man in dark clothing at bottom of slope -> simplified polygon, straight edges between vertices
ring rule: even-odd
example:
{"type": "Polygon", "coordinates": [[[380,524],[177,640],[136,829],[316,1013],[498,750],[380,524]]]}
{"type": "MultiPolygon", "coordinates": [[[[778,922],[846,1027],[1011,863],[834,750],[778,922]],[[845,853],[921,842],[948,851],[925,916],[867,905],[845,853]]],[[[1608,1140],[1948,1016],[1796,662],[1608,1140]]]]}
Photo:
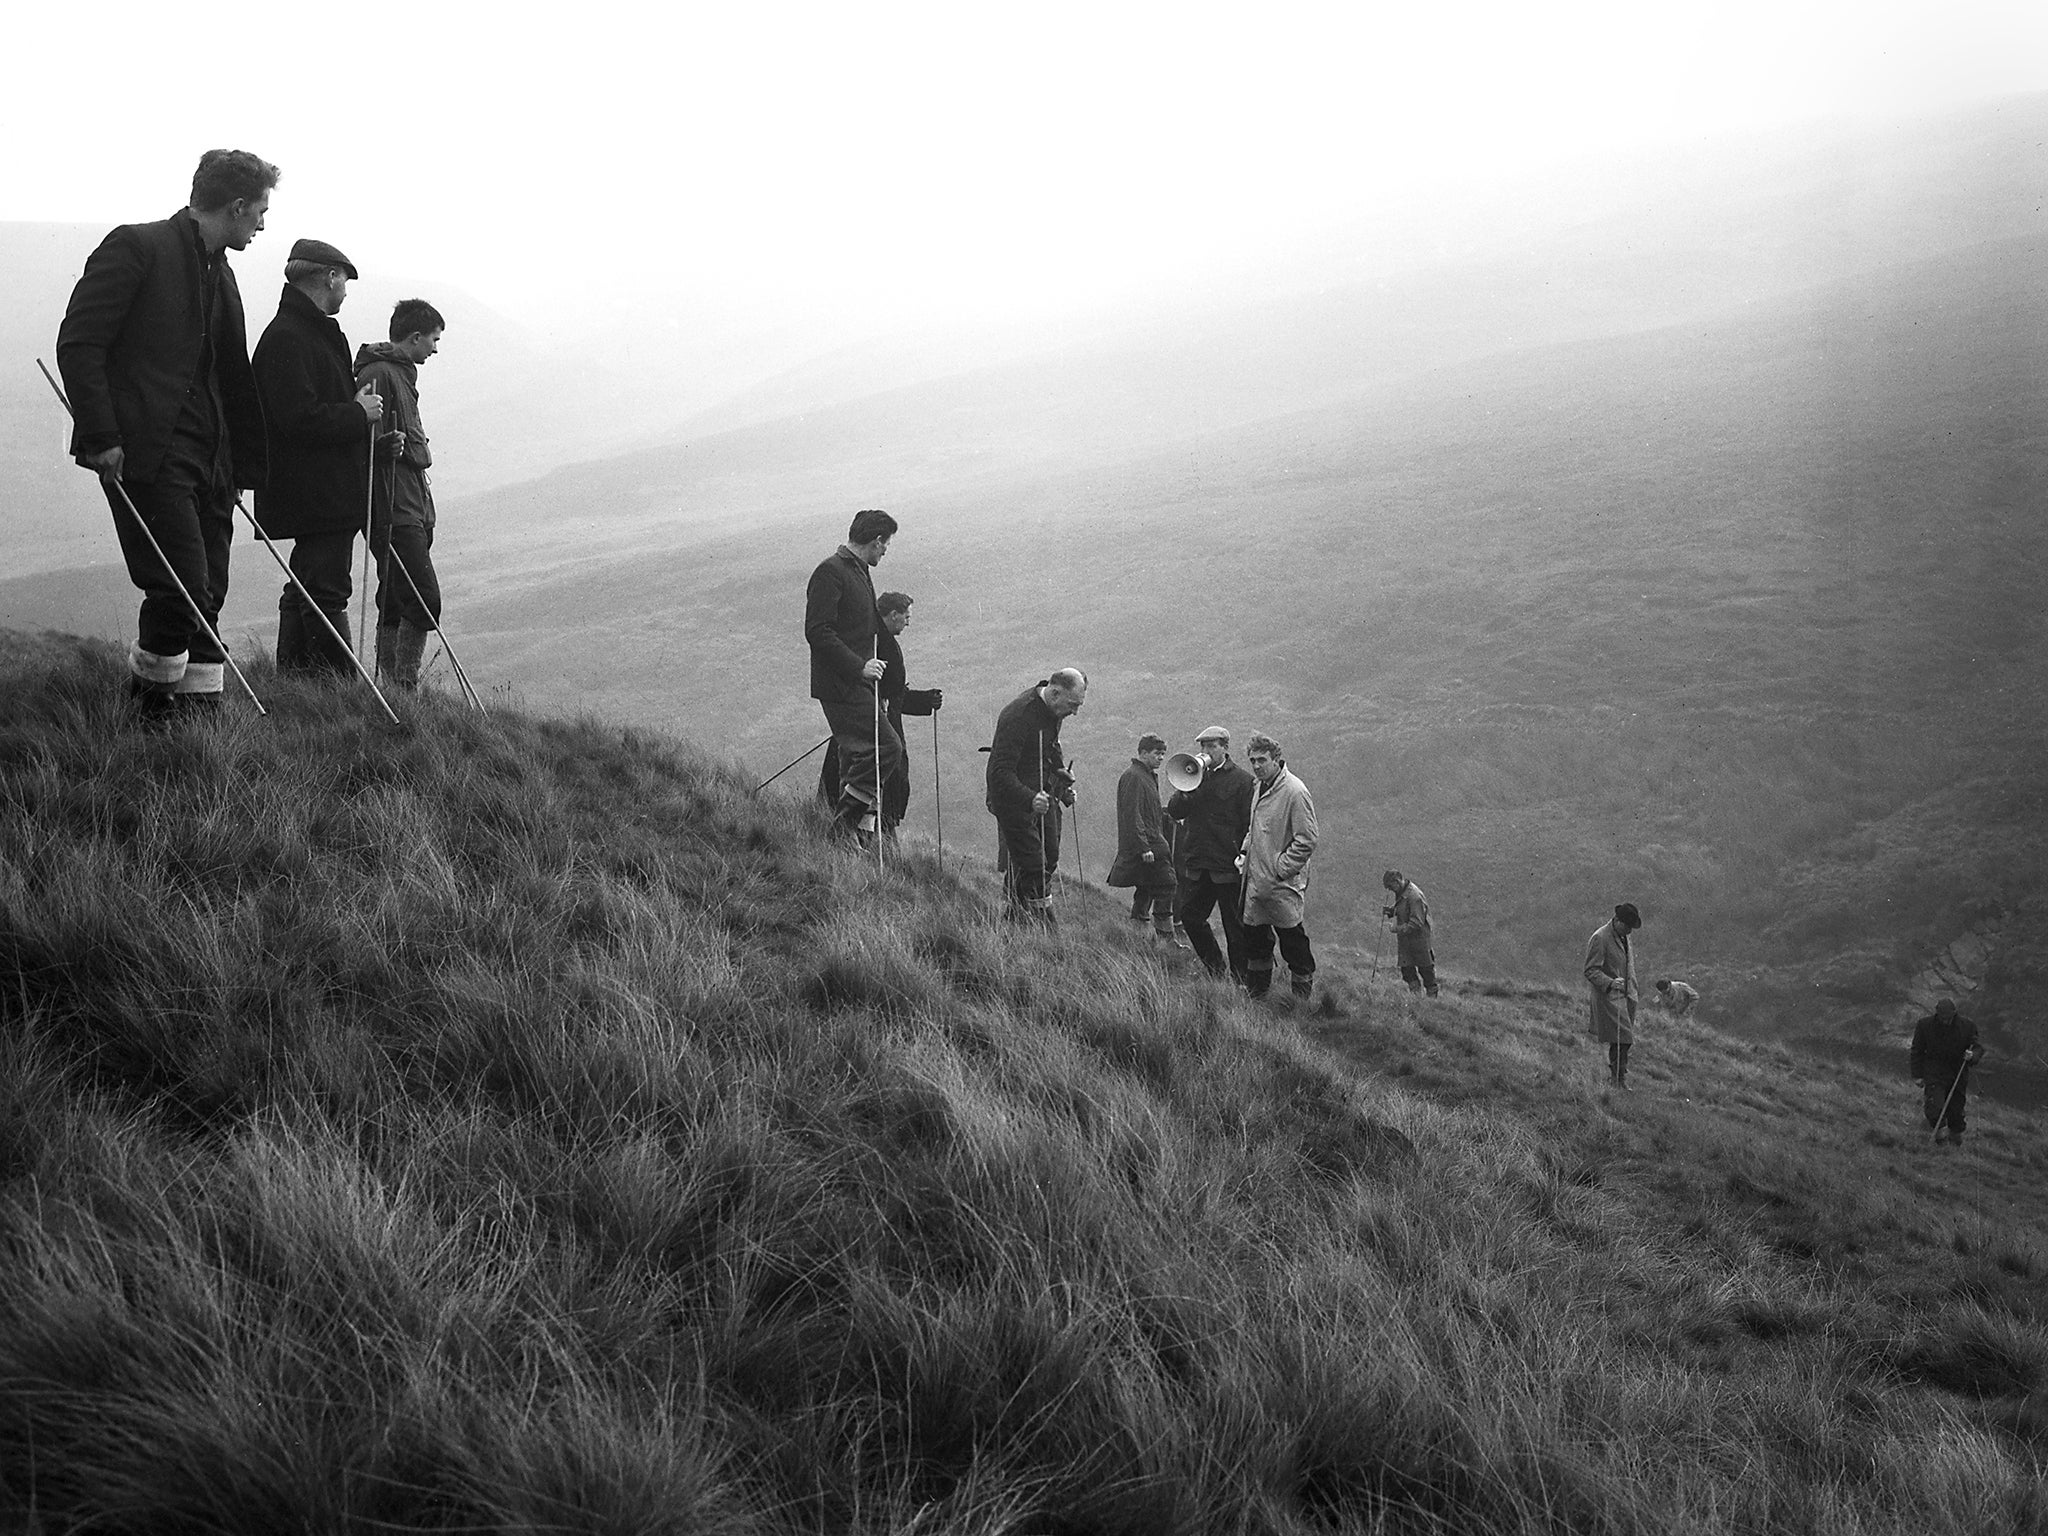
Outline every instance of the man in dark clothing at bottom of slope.
{"type": "Polygon", "coordinates": [[[1004,871],[1009,920],[1053,922],[1051,883],[1058,863],[1063,805],[1073,804],[1072,788],[1059,738],[1062,722],[1082,708],[1089,683],[1079,668],[1064,668],[1037,683],[1006,705],[998,716],[986,772],[986,805],[998,824],[1000,868],[1004,871]]]}
{"type": "Polygon", "coordinates": [[[864,508],[851,520],[846,542],[814,569],[807,586],[804,633],[810,652],[811,697],[818,700],[832,735],[840,772],[840,792],[835,812],[835,832],[869,846],[878,835],[882,797],[879,791],[904,758],[901,736],[879,705],[878,688],[887,668],[878,648],[882,627],[870,570],[884,558],[898,523],[886,510],[864,508]]]}
{"type": "MultiPolygon", "coordinates": [[[[943,689],[908,689],[907,669],[899,638],[910,623],[913,598],[901,592],[885,591],[875,600],[881,627],[876,636],[876,653],[885,664],[880,686],[883,711],[899,739],[903,738],[904,716],[933,716],[943,705],[943,689]]],[[[881,825],[884,836],[894,837],[907,812],[911,789],[907,743],[894,772],[884,779],[881,825]]],[[[826,743],[819,779],[819,798],[829,810],[837,807],[842,789],[836,740],[826,743]]]]}
{"type": "Polygon", "coordinates": [[[1141,929],[1148,924],[1157,943],[1176,945],[1173,923],[1175,888],[1172,845],[1167,838],[1157,776],[1166,755],[1166,741],[1156,734],[1146,733],[1139,738],[1137,754],[1119,779],[1117,790],[1118,851],[1104,883],[1113,888],[1134,887],[1130,921],[1141,929]]]}
{"type": "Polygon", "coordinates": [[[1974,1023],[1959,1013],[1953,999],[1944,997],[1937,1002],[1934,1014],[1917,1021],[1910,1046],[1909,1070],[1922,1089],[1924,1118],[1937,1144],[1945,1132],[1953,1143],[1960,1144],[1964,1132],[1968,1072],[1985,1054],[1974,1023]]]}
{"type": "Polygon", "coordinates": [[[264,429],[257,389],[248,361],[244,311],[226,250],[244,250],[263,229],[278,168],[243,150],[211,150],[197,165],[187,206],[165,220],[117,227],[88,257],[60,327],[54,355],[76,420],[70,450],[77,464],[100,475],[130,579],[143,596],[129,656],[129,695],[145,723],[167,723],[180,711],[219,706],[227,661],[213,637],[227,589],[236,490],[264,481],[264,429]]]}
{"type": "Polygon", "coordinates": [[[1231,760],[1229,729],[1219,725],[1205,728],[1197,738],[1197,753],[1204,765],[1203,778],[1193,789],[1173,793],[1164,814],[1181,824],[1179,853],[1187,876],[1180,886],[1178,917],[1191,948],[1214,977],[1229,976],[1242,985],[1247,979],[1242,913],[1242,887],[1238,858],[1248,829],[1255,788],[1252,774],[1231,760]],[[1207,917],[1216,909],[1223,925],[1224,945],[1220,951],[1207,917]]]}
{"type": "Polygon", "coordinates": [[[387,342],[362,344],[354,360],[357,382],[376,390],[387,412],[371,492],[370,553],[377,572],[376,672],[406,691],[417,689],[426,637],[438,630],[442,597],[431,555],[436,517],[427,471],[433,460],[419,409],[417,370],[436,354],[446,325],[439,311],[422,299],[402,299],[393,309],[387,342]]]}
{"type": "Polygon", "coordinates": [[[255,498],[255,518],[270,539],[291,538],[290,572],[298,579],[281,589],[275,657],[279,668],[353,674],[349,618],[355,537],[367,529],[370,442],[384,414],[384,403],[369,386],[357,387],[350,348],[335,318],[358,271],[338,249],[319,240],[301,239],[292,248],[277,312],[257,344],[251,363],[264,406],[269,478],[255,498]]]}

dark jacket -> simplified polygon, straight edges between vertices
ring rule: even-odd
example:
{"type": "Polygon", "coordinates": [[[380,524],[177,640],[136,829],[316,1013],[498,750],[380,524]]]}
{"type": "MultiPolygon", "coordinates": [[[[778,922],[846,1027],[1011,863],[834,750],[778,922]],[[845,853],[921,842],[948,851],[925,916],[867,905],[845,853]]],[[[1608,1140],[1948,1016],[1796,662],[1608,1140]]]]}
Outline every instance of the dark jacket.
{"type": "Polygon", "coordinates": [[[1176,792],[1167,803],[1166,815],[1184,823],[1185,850],[1182,859],[1189,874],[1235,875],[1237,858],[1247,834],[1256,784],[1253,774],[1234,762],[1228,761],[1207,771],[1194,790],[1176,792]]]}
{"type": "Polygon", "coordinates": [[[866,705],[872,699],[872,685],[860,676],[865,663],[877,654],[877,635],[884,632],[880,624],[869,566],[844,545],[816,567],[808,583],[803,634],[810,649],[811,697],[828,702],[866,705]]]}
{"type": "Polygon", "coordinates": [[[118,446],[124,450],[123,478],[144,484],[154,481],[189,397],[206,388],[205,363],[210,351],[237,486],[250,487],[264,483],[264,422],[248,355],[244,315],[236,280],[223,254],[214,256],[211,346],[208,342],[206,279],[208,264],[200,234],[187,209],[165,220],[115,228],[89,257],[70,300],[56,343],[56,361],[76,418],[70,451],[80,457],[118,446]]]}
{"type": "Polygon", "coordinates": [[[1062,721],[1045,703],[1040,692],[1048,683],[1043,679],[1006,705],[999,714],[986,772],[986,807],[999,821],[1022,822],[1031,818],[1033,797],[1042,790],[1064,800],[1066,787],[1064,756],[1058,739],[1062,721]]]}
{"type": "Polygon", "coordinates": [[[1974,1065],[1984,1054],[1977,1037],[1977,1025],[1959,1013],[1945,1021],[1937,1014],[1925,1017],[1916,1023],[1909,1054],[1909,1072],[1915,1080],[1930,1078],[1944,1085],[1952,1084],[1965,1065],[1974,1065]]]}
{"type": "Polygon", "coordinates": [[[370,436],[369,421],[354,400],[356,386],[349,349],[339,325],[299,289],[286,284],[276,314],[257,344],[252,362],[267,429],[269,477],[256,499],[256,518],[272,537],[293,538],[358,531],[365,526],[370,436]]]}
{"type": "Polygon", "coordinates": [[[1112,887],[1163,884],[1171,878],[1173,850],[1166,836],[1156,773],[1141,759],[1134,758],[1119,780],[1117,790],[1118,849],[1105,883],[1112,887]],[[1148,866],[1142,856],[1149,851],[1155,857],[1148,866]]]}
{"type": "Polygon", "coordinates": [[[381,436],[399,435],[399,451],[395,457],[388,452],[388,445],[380,442],[373,488],[373,526],[381,530],[384,526],[434,528],[435,512],[426,473],[433,460],[418,407],[417,366],[392,342],[361,344],[354,359],[356,386],[373,385],[385,404],[385,415],[379,429],[381,436]]]}
{"type": "Polygon", "coordinates": [[[900,737],[903,716],[930,716],[941,706],[942,690],[916,690],[907,688],[907,668],[898,637],[884,625],[879,626],[876,635],[877,654],[886,666],[880,685],[884,710],[900,737]]]}

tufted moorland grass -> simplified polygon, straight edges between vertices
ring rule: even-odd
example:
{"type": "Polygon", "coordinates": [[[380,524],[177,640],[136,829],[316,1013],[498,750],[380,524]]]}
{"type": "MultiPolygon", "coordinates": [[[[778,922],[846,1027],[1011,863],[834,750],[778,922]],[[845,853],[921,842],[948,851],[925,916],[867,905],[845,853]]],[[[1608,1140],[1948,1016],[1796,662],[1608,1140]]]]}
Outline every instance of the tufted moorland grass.
{"type": "Polygon", "coordinates": [[[1932,1153],[1899,1084],[1683,1026],[1645,1032],[1633,1095],[1604,1092],[1569,992],[1467,978],[1431,1007],[1337,955],[1312,1009],[1256,1008],[1132,940],[1114,905],[1071,888],[1056,937],[1001,924],[991,875],[909,846],[884,869],[830,846],[802,797],[751,799],[738,772],[680,743],[590,723],[466,715],[426,698],[386,733],[354,693],[255,674],[274,713],[143,738],[119,725],[109,647],[13,639],[0,730],[0,1509],[27,1531],[521,1530],[746,1533],[1959,1532],[2047,1530],[2048,1247],[2040,1124],[1982,1111],[1968,1152],[1932,1153]]]}

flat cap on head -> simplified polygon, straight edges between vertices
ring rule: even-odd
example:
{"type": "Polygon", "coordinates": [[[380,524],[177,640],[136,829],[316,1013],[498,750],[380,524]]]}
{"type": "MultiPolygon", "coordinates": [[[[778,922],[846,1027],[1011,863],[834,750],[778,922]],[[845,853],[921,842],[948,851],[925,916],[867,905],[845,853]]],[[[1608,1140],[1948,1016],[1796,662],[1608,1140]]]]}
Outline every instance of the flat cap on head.
{"type": "Polygon", "coordinates": [[[1938,1015],[1947,1016],[1956,1013],[1956,1004],[1952,998],[1943,997],[1935,1004],[1935,1010],[1938,1015]]]}
{"type": "Polygon", "coordinates": [[[1227,745],[1231,742],[1231,733],[1227,728],[1220,725],[1213,725],[1202,730],[1198,735],[1196,739],[1198,743],[1217,741],[1227,745]]]}
{"type": "Polygon", "coordinates": [[[288,257],[288,262],[306,262],[343,270],[352,281],[360,278],[357,269],[339,249],[323,241],[303,238],[294,242],[288,257]]]}

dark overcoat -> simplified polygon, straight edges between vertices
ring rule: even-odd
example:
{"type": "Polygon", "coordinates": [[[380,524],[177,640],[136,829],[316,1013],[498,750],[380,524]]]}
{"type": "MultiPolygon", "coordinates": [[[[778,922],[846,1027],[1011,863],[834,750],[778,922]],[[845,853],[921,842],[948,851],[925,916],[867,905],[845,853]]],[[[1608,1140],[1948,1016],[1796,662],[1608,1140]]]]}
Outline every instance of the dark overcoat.
{"type": "Polygon", "coordinates": [[[1065,767],[1059,736],[1062,719],[1044,702],[1041,691],[1047,684],[1043,679],[1006,705],[999,714],[986,770],[986,806],[1000,823],[1026,823],[1032,818],[1034,797],[1042,790],[1060,799],[1059,775],[1065,767]]]}
{"type": "Polygon", "coordinates": [[[1166,814],[1183,824],[1183,861],[1188,872],[1236,877],[1237,862],[1249,825],[1256,785],[1252,773],[1234,762],[1226,761],[1208,770],[1194,790],[1175,792],[1167,803],[1166,814]]]}
{"type": "Polygon", "coordinates": [[[804,633],[810,652],[811,697],[824,702],[842,704],[872,704],[874,686],[861,676],[864,665],[877,654],[876,636],[881,630],[869,566],[844,545],[815,568],[807,587],[804,633]]]}
{"type": "Polygon", "coordinates": [[[1117,793],[1118,850],[1104,883],[1117,888],[1171,884],[1173,850],[1166,836],[1156,773],[1141,759],[1135,758],[1119,778],[1117,793]],[[1143,857],[1148,851],[1154,855],[1154,862],[1147,866],[1143,857]]]}
{"type": "Polygon", "coordinates": [[[297,287],[285,285],[276,314],[257,344],[252,365],[262,402],[268,447],[268,479],[256,499],[256,519],[271,537],[295,538],[360,531],[366,526],[371,427],[361,407],[355,403],[356,385],[350,348],[338,324],[297,287]]]}
{"type": "MultiPolygon", "coordinates": [[[[79,458],[117,446],[123,449],[123,478],[145,485],[156,479],[180,417],[194,393],[204,388],[207,340],[204,248],[189,210],[181,210],[166,220],[116,227],[90,256],[73,291],[56,343],[56,361],[76,419],[70,451],[79,458]]],[[[265,435],[259,397],[249,361],[243,308],[232,270],[223,256],[214,259],[213,361],[236,485],[249,488],[263,483],[265,435]]]]}

